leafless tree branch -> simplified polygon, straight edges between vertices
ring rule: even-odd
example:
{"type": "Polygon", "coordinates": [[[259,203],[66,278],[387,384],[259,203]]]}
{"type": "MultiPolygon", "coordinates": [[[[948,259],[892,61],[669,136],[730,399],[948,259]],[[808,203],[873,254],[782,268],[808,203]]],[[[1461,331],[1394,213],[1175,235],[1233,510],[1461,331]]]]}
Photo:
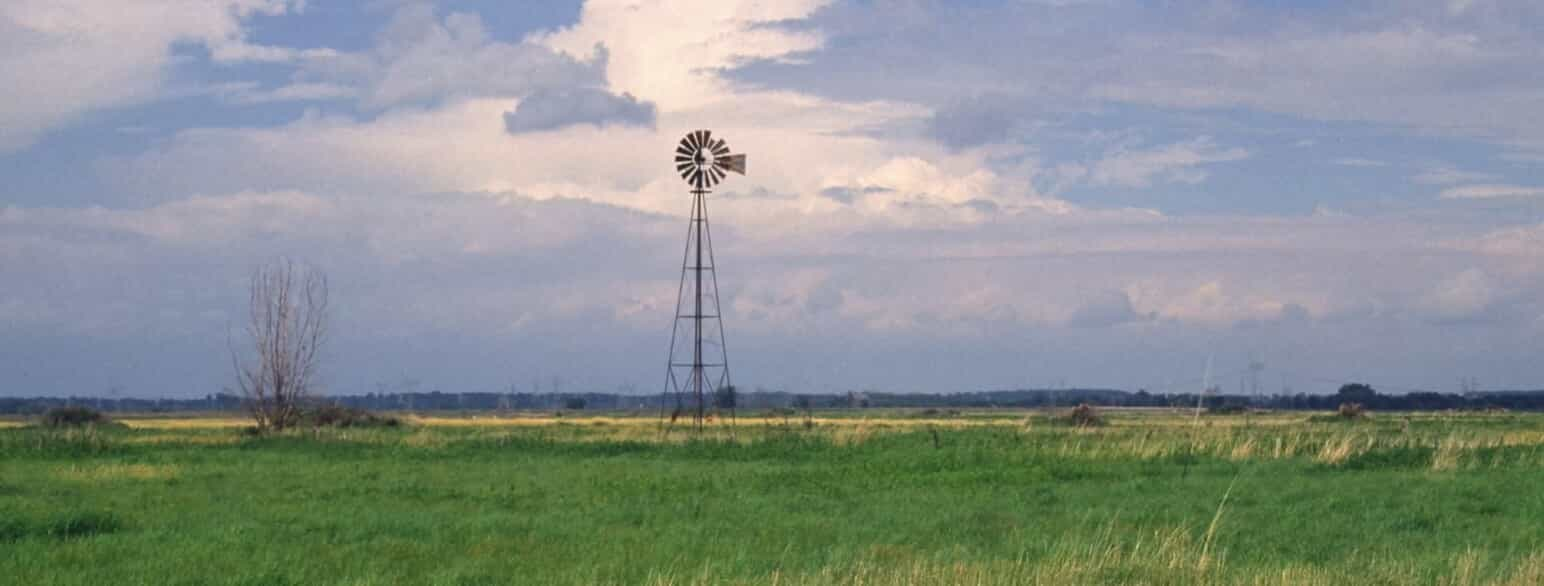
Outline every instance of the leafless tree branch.
{"type": "Polygon", "coordinates": [[[312,267],[298,268],[293,261],[284,259],[256,268],[251,277],[249,293],[249,320],[246,330],[254,354],[250,361],[243,361],[231,343],[232,360],[237,374],[237,385],[259,429],[266,430],[281,430],[298,422],[304,401],[312,394],[323,345],[327,337],[328,285],[324,274],[312,267]]]}

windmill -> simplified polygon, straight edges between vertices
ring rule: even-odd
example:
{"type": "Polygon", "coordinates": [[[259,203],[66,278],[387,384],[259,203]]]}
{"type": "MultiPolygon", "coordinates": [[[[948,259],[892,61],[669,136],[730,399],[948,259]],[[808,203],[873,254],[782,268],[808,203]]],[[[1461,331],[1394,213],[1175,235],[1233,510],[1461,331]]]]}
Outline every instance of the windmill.
{"type": "MultiPolygon", "coordinates": [[[[732,154],[724,139],[714,139],[709,130],[697,130],[686,134],[675,150],[675,170],[692,187],[693,203],[682,264],[661,408],[662,416],[673,398],[675,403],[668,419],[672,424],[687,413],[691,415],[693,429],[700,432],[708,416],[708,403],[719,390],[732,389],[727,358],[709,223],[707,219],[706,195],[730,173],[745,174],[746,158],[744,154],[732,154]]],[[[733,410],[732,401],[725,408],[733,410]]]]}

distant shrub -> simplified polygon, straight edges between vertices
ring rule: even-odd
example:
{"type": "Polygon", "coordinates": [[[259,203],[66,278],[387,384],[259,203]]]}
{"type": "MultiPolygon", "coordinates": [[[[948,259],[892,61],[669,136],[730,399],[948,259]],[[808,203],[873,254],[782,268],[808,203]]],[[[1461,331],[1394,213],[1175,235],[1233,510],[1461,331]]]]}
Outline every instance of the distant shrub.
{"type": "Polygon", "coordinates": [[[80,427],[89,425],[106,424],[109,420],[100,411],[82,406],[66,406],[48,409],[41,416],[40,421],[43,426],[53,428],[80,427]]]}
{"type": "Polygon", "coordinates": [[[1103,425],[1104,422],[1101,414],[1092,406],[1086,403],[1082,403],[1075,407],[1064,417],[1064,421],[1072,425],[1079,427],[1090,427],[1103,425]]]}
{"type": "Polygon", "coordinates": [[[397,427],[401,425],[401,421],[396,417],[376,414],[362,409],[333,404],[316,407],[307,411],[302,415],[302,421],[309,426],[314,427],[354,428],[359,427],[397,427]]]}
{"type": "Polygon", "coordinates": [[[1349,402],[1343,402],[1334,413],[1311,415],[1307,421],[1315,423],[1337,423],[1362,421],[1369,418],[1368,412],[1361,403],[1349,402]]]}
{"type": "Polygon", "coordinates": [[[587,400],[582,397],[572,397],[565,399],[564,404],[565,409],[575,411],[584,410],[587,405],[587,400]]]}
{"type": "Polygon", "coordinates": [[[1207,407],[1206,413],[1212,415],[1236,415],[1246,413],[1249,409],[1245,406],[1240,404],[1220,404],[1207,407]]]}
{"type": "Polygon", "coordinates": [[[1341,418],[1348,420],[1364,419],[1367,415],[1367,411],[1361,403],[1351,402],[1345,402],[1340,404],[1336,414],[1341,418]]]}

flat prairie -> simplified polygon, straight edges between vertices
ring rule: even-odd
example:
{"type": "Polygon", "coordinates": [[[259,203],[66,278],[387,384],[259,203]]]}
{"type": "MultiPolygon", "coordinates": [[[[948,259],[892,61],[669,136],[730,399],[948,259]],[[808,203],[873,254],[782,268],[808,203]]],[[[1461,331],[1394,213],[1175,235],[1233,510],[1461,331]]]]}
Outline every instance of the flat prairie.
{"type": "Polygon", "coordinates": [[[1342,584],[1539,585],[1544,576],[1544,415],[1503,413],[1374,414],[1360,421],[1300,412],[1200,415],[1182,411],[1104,411],[1095,425],[1076,426],[1059,411],[845,410],[794,415],[753,412],[713,422],[700,432],[663,425],[653,414],[402,415],[402,427],[299,430],[257,437],[240,417],[125,417],[107,426],[54,430],[0,420],[0,582],[19,584],[1342,584]]]}

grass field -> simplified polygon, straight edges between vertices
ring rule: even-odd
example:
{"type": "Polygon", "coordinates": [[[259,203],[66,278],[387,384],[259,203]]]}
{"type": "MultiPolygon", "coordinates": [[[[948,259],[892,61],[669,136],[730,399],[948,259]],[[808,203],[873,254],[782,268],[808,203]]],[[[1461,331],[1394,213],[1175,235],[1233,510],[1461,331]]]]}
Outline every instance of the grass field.
{"type": "Polygon", "coordinates": [[[1191,418],[1182,413],[1108,413],[1106,426],[1074,429],[1043,413],[997,411],[928,418],[909,413],[832,414],[812,420],[743,415],[732,436],[720,427],[703,439],[661,434],[653,418],[610,417],[414,418],[402,429],[310,431],[275,437],[244,436],[239,419],[127,419],[124,427],[70,431],[0,428],[0,582],[20,584],[807,584],[1544,584],[1544,416],[1511,414],[1377,415],[1370,421],[1343,422],[1301,413],[1191,418]]]}

